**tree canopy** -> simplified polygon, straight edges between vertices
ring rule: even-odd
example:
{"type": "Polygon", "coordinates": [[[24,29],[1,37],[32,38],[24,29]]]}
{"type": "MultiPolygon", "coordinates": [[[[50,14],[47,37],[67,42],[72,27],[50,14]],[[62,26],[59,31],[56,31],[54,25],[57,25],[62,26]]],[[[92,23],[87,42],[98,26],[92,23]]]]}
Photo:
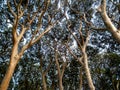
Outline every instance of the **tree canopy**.
{"type": "Polygon", "coordinates": [[[120,56],[119,58],[120,52],[120,1],[119,0],[1,0],[0,3],[0,84],[0,90],[56,90],[90,90],[119,90],[120,86],[120,56]]]}

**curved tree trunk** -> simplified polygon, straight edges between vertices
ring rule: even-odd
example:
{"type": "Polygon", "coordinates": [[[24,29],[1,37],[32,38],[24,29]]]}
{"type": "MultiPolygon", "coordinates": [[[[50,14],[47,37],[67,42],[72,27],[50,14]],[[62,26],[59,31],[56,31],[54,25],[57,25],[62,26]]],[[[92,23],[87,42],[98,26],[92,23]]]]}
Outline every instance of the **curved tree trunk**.
{"type": "Polygon", "coordinates": [[[112,22],[107,13],[106,8],[106,0],[102,0],[101,3],[100,8],[99,6],[98,10],[100,13],[102,17],[103,21],[105,25],[108,30],[116,40],[120,43],[120,32],[119,28],[116,28],[116,27],[112,22]]]}

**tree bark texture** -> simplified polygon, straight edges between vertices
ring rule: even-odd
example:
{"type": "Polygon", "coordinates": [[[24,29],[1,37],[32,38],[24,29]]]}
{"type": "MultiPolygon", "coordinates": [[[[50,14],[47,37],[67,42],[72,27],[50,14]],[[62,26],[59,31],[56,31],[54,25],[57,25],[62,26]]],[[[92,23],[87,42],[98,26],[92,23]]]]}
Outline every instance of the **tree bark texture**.
{"type": "Polygon", "coordinates": [[[79,76],[80,80],[79,84],[81,84],[79,86],[79,90],[82,90],[82,82],[83,84],[82,79],[82,67],[80,68],[80,72],[79,76]]]}
{"type": "Polygon", "coordinates": [[[113,24],[111,20],[107,14],[106,7],[106,0],[102,0],[101,3],[100,8],[99,6],[98,10],[100,13],[102,17],[104,23],[107,29],[118,42],[120,43],[120,30],[116,28],[114,24],[113,24]]]}
{"type": "Polygon", "coordinates": [[[56,65],[58,72],[59,85],[59,89],[62,90],[63,90],[63,85],[62,80],[65,67],[64,69],[64,66],[62,71],[61,73],[60,66],[58,60],[58,49],[56,49],[55,52],[55,59],[56,65]]]}
{"type": "Polygon", "coordinates": [[[9,65],[7,71],[3,80],[0,87],[0,90],[7,90],[8,87],[13,74],[16,66],[18,64],[16,63],[13,64],[13,63],[9,65]]]}
{"type": "Polygon", "coordinates": [[[59,76],[59,86],[60,90],[63,90],[63,86],[62,79],[64,77],[59,76]]]}
{"type": "Polygon", "coordinates": [[[95,88],[93,84],[92,78],[91,77],[90,70],[88,66],[88,62],[87,55],[85,52],[83,55],[84,63],[84,67],[87,79],[90,90],[95,90],[95,88]]]}
{"type": "Polygon", "coordinates": [[[42,78],[43,86],[43,90],[47,90],[47,88],[46,79],[44,74],[42,74],[42,78]]]}
{"type": "Polygon", "coordinates": [[[5,77],[4,77],[0,87],[0,90],[7,90],[8,87],[13,74],[16,66],[17,65],[20,58],[17,54],[18,52],[17,47],[18,49],[18,45],[16,42],[13,46],[12,52],[10,60],[10,63],[6,72],[5,77]]]}

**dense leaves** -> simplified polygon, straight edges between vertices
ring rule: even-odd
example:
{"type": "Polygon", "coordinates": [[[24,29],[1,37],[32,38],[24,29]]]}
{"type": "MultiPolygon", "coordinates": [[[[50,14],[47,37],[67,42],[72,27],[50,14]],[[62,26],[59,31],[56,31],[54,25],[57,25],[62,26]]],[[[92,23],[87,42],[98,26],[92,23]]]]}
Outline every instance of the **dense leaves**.
{"type": "MultiPolygon", "coordinates": [[[[82,21],[82,31],[85,39],[86,35],[86,30],[91,31],[90,38],[87,49],[88,58],[89,66],[94,84],[97,90],[118,90],[118,84],[120,84],[120,45],[112,36],[110,32],[106,31],[102,32],[93,30],[90,24],[85,21],[85,18],[96,27],[105,28],[105,26],[99,12],[97,10],[100,4],[100,0],[51,0],[50,4],[43,17],[41,22],[42,24],[42,28],[40,29],[40,33],[50,24],[52,24],[48,22],[50,18],[52,22],[58,21],[58,23],[52,28],[50,32],[43,36],[40,41],[25,51],[24,55],[22,56],[21,61],[17,66],[14,74],[10,83],[9,90],[43,90],[42,73],[47,70],[47,68],[52,61],[50,68],[47,72],[45,78],[48,90],[57,90],[59,87],[58,70],[55,61],[55,48],[57,45],[58,51],[58,59],[60,68],[62,73],[62,66],[65,59],[67,63],[64,74],[63,78],[63,82],[64,90],[78,90],[80,87],[80,70],[82,67],[70,53],[66,47],[66,42],[70,48],[77,57],[81,57],[81,52],[79,49],[78,45],[68,29],[68,27],[71,23],[70,30],[76,35],[80,42],[81,40],[78,30],[82,21]],[[84,19],[84,13],[86,16],[84,19]]],[[[12,31],[12,26],[14,18],[9,12],[6,0],[1,0],[0,3],[0,84],[4,76],[7,68],[9,64],[9,59],[10,59],[13,42],[12,31]]],[[[20,19],[20,23],[25,25],[27,27],[28,25],[27,20],[31,18],[34,13],[38,10],[41,12],[38,15],[43,11],[40,10],[44,9],[44,0],[29,0],[28,8],[25,12],[23,17],[20,19]]],[[[120,18],[119,13],[120,13],[119,4],[118,0],[107,0],[107,12],[112,21],[115,25],[118,29],[120,25],[119,22],[120,18]]],[[[37,26],[40,22],[38,22],[39,19],[37,15],[36,18],[32,24],[31,23],[30,29],[26,32],[19,45],[19,52],[23,46],[29,41],[37,26]]],[[[89,89],[84,70],[82,70],[82,78],[83,82],[82,86],[83,90],[89,90],[89,89]]],[[[14,0],[10,0],[10,5],[11,3],[12,8],[15,12],[17,11],[15,7],[14,0]]],[[[22,0],[22,4],[21,9],[25,8],[26,0],[22,0]]],[[[18,33],[20,33],[21,26],[18,26],[18,33]]],[[[20,0],[15,0],[18,4],[20,0]]]]}

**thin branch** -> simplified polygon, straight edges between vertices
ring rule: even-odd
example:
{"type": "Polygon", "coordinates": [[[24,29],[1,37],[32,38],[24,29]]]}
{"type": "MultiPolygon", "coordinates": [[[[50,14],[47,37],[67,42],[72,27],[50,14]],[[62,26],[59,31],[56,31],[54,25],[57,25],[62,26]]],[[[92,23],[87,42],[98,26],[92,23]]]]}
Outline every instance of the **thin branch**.
{"type": "Polygon", "coordinates": [[[85,23],[86,23],[91,26],[93,24],[87,20],[85,13],[84,12],[83,16],[85,23]]]}
{"type": "Polygon", "coordinates": [[[19,5],[21,5],[23,1],[24,0],[20,0],[19,3],[19,5]]]}
{"type": "Polygon", "coordinates": [[[48,66],[47,65],[47,69],[44,71],[44,75],[46,75],[50,68],[52,63],[52,60],[51,60],[48,66]]]}
{"type": "Polygon", "coordinates": [[[41,34],[34,40],[33,41],[33,37],[30,41],[30,42],[23,46],[19,54],[21,56],[24,52],[26,50],[30,47],[35,43],[40,40],[40,38],[46,34],[46,33],[50,31],[52,27],[49,27],[41,34]]]}
{"type": "Polygon", "coordinates": [[[45,30],[46,31],[43,31],[35,40],[33,36],[30,41],[28,42],[30,43],[28,43],[22,47],[22,48],[19,54],[21,56],[24,52],[26,50],[38,41],[43,37],[41,36],[43,36],[51,30],[52,27],[53,29],[54,24],[56,24],[55,22],[53,25],[49,25],[45,30]],[[34,40],[33,41],[33,39],[34,39],[34,40]]]}
{"type": "Polygon", "coordinates": [[[77,14],[81,15],[83,14],[79,11],[78,11],[71,7],[71,5],[67,2],[68,5],[71,10],[77,14]]]}
{"type": "Polygon", "coordinates": [[[21,40],[24,34],[27,29],[27,28],[24,27],[24,25],[20,24],[22,29],[21,28],[21,32],[18,37],[18,42],[21,40]]]}
{"type": "Polygon", "coordinates": [[[85,49],[86,48],[89,40],[90,35],[90,31],[87,31],[87,35],[86,40],[84,44],[85,49]]]}
{"type": "Polygon", "coordinates": [[[84,12],[83,16],[85,23],[86,23],[91,26],[91,29],[96,30],[102,31],[106,31],[108,29],[106,28],[96,28],[92,23],[87,20],[85,13],[84,12]]]}
{"type": "Polygon", "coordinates": [[[29,0],[27,0],[23,11],[24,13],[27,8],[28,8],[29,0]]]}
{"type": "Polygon", "coordinates": [[[41,28],[40,27],[42,23],[42,18],[47,10],[48,6],[50,2],[50,0],[46,0],[45,2],[45,6],[44,10],[42,10],[41,14],[38,18],[38,23],[37,28],[41,28]]]}
{"type": "Polygon", "coordinates": [[[55,54],[55,60],[58,72],[59,77],[61,75],[60,66],[58,60],[58,50],[56,45],[55,54]]]}
{"type": "Polygon", "coordinates": [[[82,32],[82,23],[80,21],[80,26],[78,31],[80,35],[82,42],[81,46],[82,45],[84,44],[84,38],[82,32]]]}
{"type": "MultiPolygon", "coordinates": [[[[46,0],[45,3],[45,7],[43,11],[42,11],[40,16],[38,18],[38,23],[37,28],[34,33],[31,39],[30,44],[34,44],[35,43],[46,33],[50,31],[50,29],[55,25],[49,25],[44,32],[39,35],[35,40],[33,40],[38,32],[42,26],[42,19],[47,9],[50,2],[50,0],[46,0]]],[[[31,21],[30,19],[30,24],[34,21],[35,17],[33,17],[31,21]]],[[[35,15],[36,15],[36,14],[35,13],[35,15]]]]}
{"type": "Polygon", "coordinates": [[[98,27],[100,28],[95,27],[91,27],[91,29],[99,31],[106,31],[108,29],[106,28],[102,28],[98,27]]]}
{"type": "Polygon", "coordinates": [[[81,59],[80,59],[72,52],[67,44],[66,43],[66,47],[71,55],[78,61],[80,61],[78,62],[82,65],[84,65],[81,59]]]}
{"type": "Polygon", "coordinates": [[[20,0],[20,1],[17,6],[17,12],[18,18],[21,18],[23,15],[25,10],[27,9],[29,0],[27,0],[23,11],[21,8],[23,8],[21,6],[23,2],[23,0],[20,0]]]}
{"type": "Polygon", "coordinates": [[[34,40],[32,40],[31,45],[32,45],[38,41],[39,39],[40,41],[40,38],[50,31],[53,27],[55,25],[50,25],[44,30],[46,31],[44,31],[34,40]]]}
{"type": "Polygon", "coordinates": [[[13,0],[15,6],[17,7],[17,5],[16,0],[13,0]]]}
{"type": "Polygon", "coordinates": [[[41,73],[43,73],[42,69],[43,71],[43,63],[42,56],[40,54],[41,57],[39,57],[40,61],[40,69],[41,73]]]}
{"type": "Polygon", "coordinates": [[[63,77],[65,69],[67,65],[67,62],[64,62],[62,68],[61,77],[63,77]]]}
{"type": "Polygon", "coordinates": [[[16,13],[11,9],[13,8],[11,8],[9,0],[7,2],[7,3],[9,10],[14,17],[16,18],[17,17],[16,13]]]}
{"type": "Polygon", "coordinates": [[[79,41],[79,40],[73,33],[70,29],[71,24],[70,26],[69,24],[68,29],[74,38],[76,40],[78,44],[80,49],[82,49],[82,46],[80,42],[79,41]]]}

